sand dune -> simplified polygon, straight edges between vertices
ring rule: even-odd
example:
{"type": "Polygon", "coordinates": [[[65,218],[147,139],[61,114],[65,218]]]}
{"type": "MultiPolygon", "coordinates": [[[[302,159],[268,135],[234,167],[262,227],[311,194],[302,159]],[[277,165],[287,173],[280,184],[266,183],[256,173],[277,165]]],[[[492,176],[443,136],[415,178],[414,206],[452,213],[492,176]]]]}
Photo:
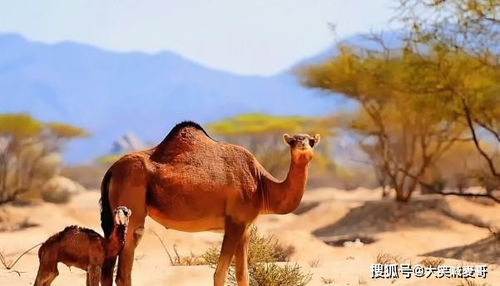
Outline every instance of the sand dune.
{"type": "MultiPolygon", "coordinates": [[[[500,285],[500,240],[491,238],[486,225],[500,225],[500,205],[482,204],[462,198],[432,196],[418,197],[408,206],[400,206],[391,201],[380,201],[378,192],[362,189],[350,192],[326,188],[306,192],[303,205],[310,204],[303,212],[281,216],[262,216],[256,222],[260,232],[273,235],[284,245],[289,245],[295,248],[290,260],[299,264],[314,276],[309,285],[325,285],[325,280],[332,279],[334,285],[458,285],[459,279],[420,278],[387,280],[370,278],[370,267],[376,260],[377,255],[384,252],[398,258],[401,262],[418,263],[423,259],[423,255],[444,256],[446,265],[474,265],[480,263],[488,263],[488,277],[477,282],[500,285]],[[349,242],[356,239],[373,242],[368,244],[349,242]],[[336,244],[341,247],[330,246],[336,244]]],[[[5,206],[0,209],[0,248],[8,259],[13,259],[26,249],[44,240],[67,225],[75,224],[92,228],[99,232],[98,192],[89,191],[78,194],[69,204],[62,206],[45,203],[21,207],[5,206]],[[24,224],[34,226],[18,230],[13,230],[24,224]]],[[[175,246],[182,255],[201,254],[209,247],[220,242],[223,234],[210,232],[186,233],[166,229],[149,219],[146,223],[146,233],[136,252],[133,279],[134,285],[212,285],[213,270],[208,266],[170,266],[168,257],[155,233],[162,238],[169,248],[175,246]]],[[[22,258],[13,270],[0,269],[0,285],[32,285],[38,265],[35,249],[22,258]]],[[[85,273],[78,269],[70,269],[60,264],[60,275],[52,285],[85,285],[85,273]]]]}

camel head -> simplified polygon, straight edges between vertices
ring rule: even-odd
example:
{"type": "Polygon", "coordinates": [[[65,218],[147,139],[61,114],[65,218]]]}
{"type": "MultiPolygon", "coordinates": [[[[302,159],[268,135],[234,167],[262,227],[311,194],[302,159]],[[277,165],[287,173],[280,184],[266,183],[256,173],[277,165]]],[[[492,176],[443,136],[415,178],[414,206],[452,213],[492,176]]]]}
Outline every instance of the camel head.
{"type": "Polygon", "coordinates": [[[314,152],[313,149],[319,143],[321,135],[317,134],[313,137],[307,134],[299,134],[291,136],[287,134],[284,134],[283,137],[286,144],[290,146],[291,150],[292,158],[292,162],[296,163],[300,163],[307,164],[313,157],[314,152]]]}
{"type": "Polygon", "coordinates": [[[118,225],[127,226],[129,222],[129,219],[132,214],[132,211],[128,208],[124,206],[119,206],[114,210],[114,214],[115,224],[118,225]]]}

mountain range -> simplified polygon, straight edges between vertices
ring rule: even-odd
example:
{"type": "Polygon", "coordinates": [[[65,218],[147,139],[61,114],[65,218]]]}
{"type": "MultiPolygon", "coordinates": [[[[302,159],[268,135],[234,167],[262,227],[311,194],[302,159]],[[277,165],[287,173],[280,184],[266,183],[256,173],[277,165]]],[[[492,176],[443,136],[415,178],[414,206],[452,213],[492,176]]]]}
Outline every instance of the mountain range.
{"type": "Polygon", "coordinates": [[[241,113],[266,113],[276,115],[298,115],[315,116],[324,115],[338,110],[343,101],[335,97],[322,96],[322,92],[302,87],[292,72],[297,66],[316,61],[334,53],[332,47],[319,55],[299,62],[286,71],[272,76],[245,76],[208,68],[172,52],[150,54],[139,52],[118,52],[105,50],[84,44],[69,42],[50,44],[32,41],[16,34],[2,34],[0,40],[0,113],[11,112],[29,113],[36,118],[45,121],[58,121],[82,127],[91,133],[91,137],[76,140],[68,145],[64,155],[65,163],[81,163],[91,161],[97,157],[109,153],[113,146],[114,140],[127,133],[133,133],[146,142],[159,142],[176,123],[183,120],[192,120],[204,124],[241,113]]]}

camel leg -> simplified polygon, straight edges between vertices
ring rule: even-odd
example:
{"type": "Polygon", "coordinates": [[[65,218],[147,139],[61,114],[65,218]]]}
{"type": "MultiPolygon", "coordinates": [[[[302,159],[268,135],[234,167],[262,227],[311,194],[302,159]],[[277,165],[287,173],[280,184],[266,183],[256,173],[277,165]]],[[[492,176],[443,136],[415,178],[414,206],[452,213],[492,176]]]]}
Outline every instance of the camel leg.
{"type": "Polygon", "coordinates": [[[87,274],[86,285],[89,286],[99,286],[100,281],[101,277],[101,267],[98,265],[89,265],[87,269],[87,274]]]}
{"type": "Polygon", "coordinates": [[[131,273],[133,265],[134,255],[135,249],[138,244],[144,230],[144,225],[146,214],[146,208],[147,172],[141,162],[128,162],[127,167],[120,170],[114,170],[110,184],[109,197],[111,210],[119,206],[127,206],[132,212],[129,223],[125,240],[125,244],[119,255],[118,266],[116,281],[118,286],[131,286],[131,273]]]}
{"type": "Polygon", "coordinates": [[[113,273],[116,262],[117,257],[110,257],[112,258],[107,258],[104,262],[102,269],[101,280],[101,285],[104,286],[112,286],[113,284],[113,273]]]}
{"type": "Polygon", "coordinates": [[[236,223],[231,220],[231,218],[226,218],[225,223],[225,232],[222,244],[221,251],[214,276],[214,286],[224,286],[225,282],[231,262],[238,244],[240,241],[242,236],[246,229],[246,225],[241,223],[236,223]]]}
{"type": "Polygon", "coordinates": [[[52,266],[40,265],[34,285],[35,286],[50,286],[53,281],[58,275],[59,273],[58,274],[57,264],[56,264],[52,266]]]}
{"type": "Polygon", "coordinates": [[[127,233],[127,235],[124,247],[119,255],[118,270],[116,281],[118,286],[131,286],[131,273],[133,264],[135,248],[136,248],[139,242],[141,237],[144,230],[144,217],[142,223],[138,226],[131,223],[129,226],[130,228],[127,233]]]}
{"type": "Polygon", "coordinates": [[[249,286],[248,261],[248,251],[249,233],[248,226],[244,232],[236,249],[235,255],[236,265],[236,277],[238,286],[249,286]]]}

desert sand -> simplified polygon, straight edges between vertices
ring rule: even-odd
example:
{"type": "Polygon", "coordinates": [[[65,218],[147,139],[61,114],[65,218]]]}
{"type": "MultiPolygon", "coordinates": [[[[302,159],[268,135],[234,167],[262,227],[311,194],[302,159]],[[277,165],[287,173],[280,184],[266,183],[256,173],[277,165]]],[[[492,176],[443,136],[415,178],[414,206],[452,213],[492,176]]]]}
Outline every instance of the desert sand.
{"type": "MultiPolygon", "coordinates": [[[[307,191],[297,214],[261,216],[256,222],[259,232],[268,235],[274,235],[283,245],[295,248],[290,261],[301,265],[303,270],[312,274],[312,281],[307,285],[325,285],[329,279],[331,285],[460,285],[460,279],[452,278],[371,279],[371,265],[376,262],[378,254],[387,253],[397,258],[400,263],[418,263],[427,256],[433,255],[446,257],[443,264],[452,266],[465,265],[488,264],[487,279],[476,278],[477,286],[486,283],[492,286],[500,285],[500,239],[492,238],[487,226],[500,227],[500,204],[489,203],[485,200],[471,200],[459,197],[416,196],[409,206],[402,207],[390,200],[380,200],[380,192],[363,189],[348,191],[323,188],[307,191]],[[360,243],[352,243],[356,238],[360,238],[360,243]],[[332,246],[324,242],[340,245],[332,246]]],[[[99,191],[87,191],[78,193],[66,206],[44,203],[26,206],[4,206],[0,208],[0,249],[8,260],[12,260],[25,250],[43,241],[66,226],[74,224],[91,228],[102,234],[99,223],[99,191]],[[26,228],[18,229],[20,225],[30,226],[26,228]]],[[[149,218],[146,223],[146,232],[136,252],[133,276],[133,285],[174,285],[179,286],[212,285],[213,270],[208,266],[171,266],[168,257],[155,233],[159,235],[171,251],[174,245],[182,255],[201,254],[211,246],[222,241],[222,233],[207,232],[189,233],[166,229],[149,218]]],[[[22,257],[12,270],[0,269],[0,285],[18,286],[33,285],[38,265],[37,248],[22,257]]],[[[85,285],[85,275],[84,271],[59,264],[60,275],[52,285],[85,285]]]]}

